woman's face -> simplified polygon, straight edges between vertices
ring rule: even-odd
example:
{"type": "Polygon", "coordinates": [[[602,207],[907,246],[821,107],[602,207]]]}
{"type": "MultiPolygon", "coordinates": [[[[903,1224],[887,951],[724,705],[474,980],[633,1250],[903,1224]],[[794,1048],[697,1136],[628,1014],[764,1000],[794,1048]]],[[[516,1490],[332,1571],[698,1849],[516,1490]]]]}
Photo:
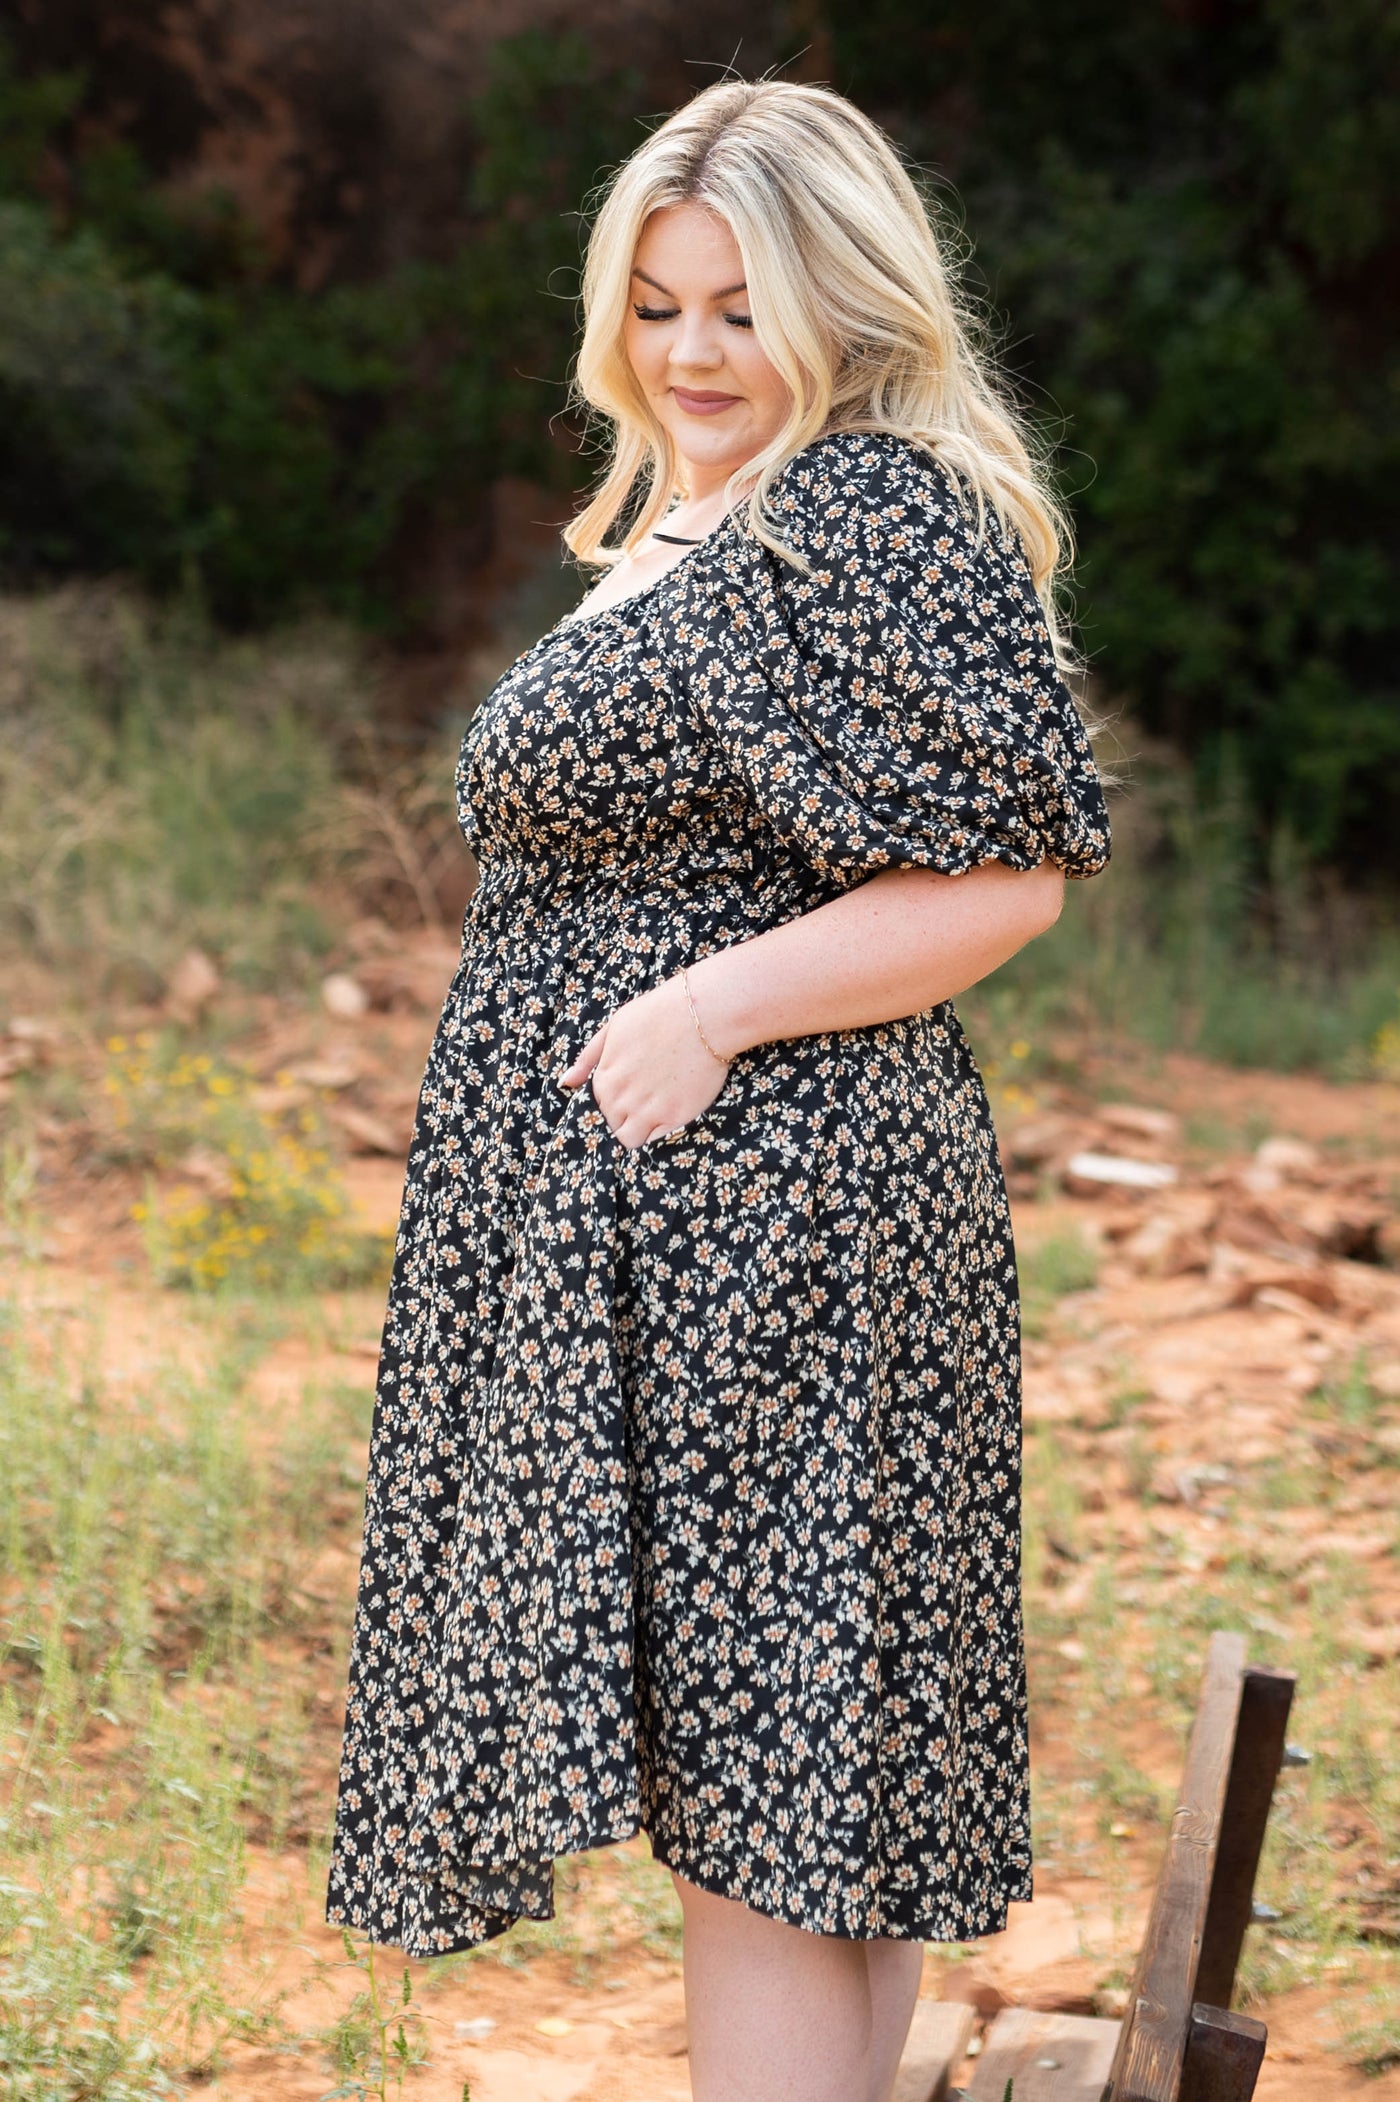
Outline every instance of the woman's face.
{"type": "Polygon", "coordinates": [[[624,338],[629,361],[651,406],[689,470],[690,494],[703,497],[722,487],[729,474],[763,450],[788,420],[791,393],[758,344],[752,325],[741,254],[728,224],[702,205],[685,204],[657,209],[647,218],[634,256],[631,298],[624,338]]]}

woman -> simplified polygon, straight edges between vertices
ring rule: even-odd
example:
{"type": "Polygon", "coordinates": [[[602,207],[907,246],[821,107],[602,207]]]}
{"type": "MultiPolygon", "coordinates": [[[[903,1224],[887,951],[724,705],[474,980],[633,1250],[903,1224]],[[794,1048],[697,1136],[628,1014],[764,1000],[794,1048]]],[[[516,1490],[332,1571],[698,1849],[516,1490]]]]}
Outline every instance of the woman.
{"type": "Polygon", "coordinates": [[[416,1120],[381,1365],[328,1917],[421,1955],[468,1947],[551,1910],[555,1858],[646,1830],[682,1899],[691,2079],[698,2102],[886,2102],[917,1993],[922,1943],[991,1934],[1031,1886],[1019,1552],[1019,1384],[1016,1282],[1008,1210],[985,1092],[950,1001],[1056,920],[1065,878],[1099,870],[1110,846],[1099,779],[1058,665],[1050,587],[1060,546],[1056,517],[1014,421],[967,343],[919,197],[884,136],[840,97],[811,87],[722,83],[681,109],[623,167],[594,227],[586,273],[580,390],[615,428],[610,471],[565,538],[604,578],[503,676],[466,733],[458,776],[460,818],[480,871],[416,1120]]]}

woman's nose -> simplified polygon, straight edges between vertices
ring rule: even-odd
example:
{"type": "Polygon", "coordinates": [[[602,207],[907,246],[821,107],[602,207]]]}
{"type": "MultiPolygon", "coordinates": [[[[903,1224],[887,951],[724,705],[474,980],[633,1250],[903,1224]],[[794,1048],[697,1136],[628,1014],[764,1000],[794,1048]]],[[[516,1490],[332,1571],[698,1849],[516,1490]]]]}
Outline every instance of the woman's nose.
{"type": "Polygon", "coordinates": [[[671,363],[679,367],[691,369],[713,367],[722,362],[722,353],[711,317],[703,314],[688,316],[682,314],[671,351],[671,363]]]}

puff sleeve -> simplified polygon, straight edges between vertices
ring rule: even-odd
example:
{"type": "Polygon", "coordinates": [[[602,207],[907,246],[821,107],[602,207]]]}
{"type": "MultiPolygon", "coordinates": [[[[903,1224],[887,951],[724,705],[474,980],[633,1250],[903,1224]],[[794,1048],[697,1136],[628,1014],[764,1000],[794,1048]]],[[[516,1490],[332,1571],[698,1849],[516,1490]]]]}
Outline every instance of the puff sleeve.
{"type": "Polygon", "coordinates": [[[769,509],[787,543],[807,559],[807,575],[765,547],[740,523],[725,538],[721,555],[696,573],[687,608],[691,702],[784,846],[840,886],[887,866],[912,862],[955,875],[993,857],[1023,870],[1048,858],[1073,877],[1088,877],[1106,865],[1111,843],[1102,789],[1081,719],[1055,666],[1048,631],[1019,542],[988,512],[980,541],[973,507],[961,505],[951,472],[918,446],[892,435],[839,433],[817,441],[789,462],[775,481],[769,509]]]}

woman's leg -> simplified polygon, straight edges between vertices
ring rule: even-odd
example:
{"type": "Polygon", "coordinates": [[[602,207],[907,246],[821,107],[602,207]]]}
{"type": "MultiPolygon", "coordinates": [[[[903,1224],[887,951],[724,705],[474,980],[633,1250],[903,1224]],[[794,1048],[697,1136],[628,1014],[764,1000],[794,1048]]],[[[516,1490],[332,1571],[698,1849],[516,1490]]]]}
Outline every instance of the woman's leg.
{"type": "Polygon", "coordinates": [[[690,2073],[694,2102],[888,2102],[917,1990],[922,1951],[920,1944],[865,1943],[816,1934],[768,1918],[736,1901],[703,1891],[672,1872],[684,1913],[683,1960],[690,2073]]]}
{"type": "Polygon", "coordinates": [[[872,2014],[872,2038],[867,2102],[889,2102],[918,1996],[922,1973],[923,1943],[884,1939],[861,1944],[866,1954],[872,2014]]]}

